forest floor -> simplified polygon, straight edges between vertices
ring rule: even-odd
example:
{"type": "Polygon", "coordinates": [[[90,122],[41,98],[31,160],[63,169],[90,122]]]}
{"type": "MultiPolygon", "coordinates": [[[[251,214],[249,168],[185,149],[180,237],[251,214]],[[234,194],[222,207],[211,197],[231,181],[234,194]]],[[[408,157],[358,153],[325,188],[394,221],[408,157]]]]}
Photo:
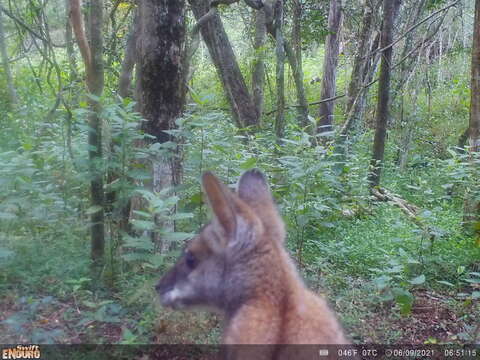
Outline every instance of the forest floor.
{"type": "MultiPolygon", "coordinates": [[[[18,295],[11,294],[3,297],[0,303],[0,343],[34,343],[50,342],[54,338],[56,343],[74,344],[93,343],[115,344],[124,341],[125,323],[121,317],[113,317],[108,321],[96,320],[90,309],[84,306],[79,306],[74,298],[69,301],[58,301],[50,297],[46,297],[39,301],[18,301],[18,295]]],[[[351,336],[355,343],[384,343],[388,337],[389,343],[421,345],[419,344],[463,343],[458,335],[464,332],[465,326],[474,326],[463,321],[463,313],[469,309],[462,304],[452,301],[451,295],[438,293],[428,290],[418,290],[414,292],[415,300],[410,316],[401,317],[393,307],[387,308],[385,304],[380,307],[368,309],[362,318],[356,319],[356,324],[351,324],[351,336]]],[[[220,332],[221,320],[213,315],[190,312],[175,312],[161,309],[149,342],[160,344],[170,343],[183,344],[216,343],[220,332]]],[[[125,317],[131,318],[132,314],[124,313],[125,317]]],[[[346,316],[339,311],[340,317],[346,316]]]]}
{"type": "MultiPolygon", "coordinates": [[[[309,288],[324,295],[330,302],[353,344],[415,344],[472,343],[472,339],[478,338],[479,301],[473,296],[479,285],[471,279],[479,273],[479,249],[469,244],[471,239],[462,237],[453,225],[459,223],[456,212],[438,213],[438,224],[452,232],[433,243],[426,242],[399,210],[386,204],[380,204],[372,215],[364,218],[338,220],[335,229],[326,228],[314,236],[301,268],[309,288]],[[401,302],[386,295],[396,289],[404,290],[414,301],[406,315],[401,315],[401,302]],[[378,279],[391,279],[387,286],[379,286],[378,279]]],[[[151,270],[138,267],[131,271],[117,274],[111,288],[93,291],[88,271],[89,245],[82,236],[67,235],[30,242],[28,237],[8,237],[18,254],[0,273],[0,343],[121,344],[217,344],[220,338],[222,321],[219,317],[204,313],[171,311],[160,307],[153,288],[163,270],[151,270]],[[69,261],[58,261],[66,257],[69,261]]]]}
{"type": "Polygon", "coordinates": [[[359,321],[363,326],[356,329],[364,336],[360,343],[373,343],[377,342],[374,336],[379,336],[378,332],[384,333],[397,334],[394,343],[418,345],[424,344],[461,343],[457,335],[464,331],[466,325],[462,318],[461,310],[452,304],[450,295],[437,293],[429,290],[418,290],[414,293],[415,299],[411,314],[405,317],[395,317],[395,321],[392,321],[392,309],[383,308],[385,309],[370,312],[366,318],[359,321]]]}

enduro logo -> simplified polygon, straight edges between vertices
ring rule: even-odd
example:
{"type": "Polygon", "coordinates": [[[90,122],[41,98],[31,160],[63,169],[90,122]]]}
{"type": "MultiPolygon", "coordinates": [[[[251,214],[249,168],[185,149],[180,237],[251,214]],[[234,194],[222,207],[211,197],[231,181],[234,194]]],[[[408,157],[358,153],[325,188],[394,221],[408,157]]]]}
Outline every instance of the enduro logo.
{"type": "Polygon", "coordinates": [[[40,350],[38,345],[31,345],[27,346],[19,345],[12,348],[2,349],[2,359],[40,359],[41,355],[40,350]]]}

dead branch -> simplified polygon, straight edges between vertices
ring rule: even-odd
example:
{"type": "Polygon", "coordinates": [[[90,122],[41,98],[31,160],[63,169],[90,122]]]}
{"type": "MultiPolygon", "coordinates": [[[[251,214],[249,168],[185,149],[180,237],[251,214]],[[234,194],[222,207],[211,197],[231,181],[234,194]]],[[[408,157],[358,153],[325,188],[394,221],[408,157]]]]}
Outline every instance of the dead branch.
{"type": "Polygon", "coordinates": [[[409,203],[397,195],[390,192],[383,188],[378,187],[371,189],[371,193],[377,200],[392,203],[396,206],[416,225],[423,231],[427,234],[432,242],[436,239],[432,229],[429,225],[425,224],[420,220],[418,216],[420,212],[420,208],[414,205],[409,203]]]}
{"type": "Polygon", "coordinates": [[[416,217],[418,214],[420,209],[417,206],[410,204],[405,200],[383,188],[373,188],[372,193],[375,197],[381,201],[388,201],[392,202],[402,210],[406,214],[410,217],[416,217]]]}

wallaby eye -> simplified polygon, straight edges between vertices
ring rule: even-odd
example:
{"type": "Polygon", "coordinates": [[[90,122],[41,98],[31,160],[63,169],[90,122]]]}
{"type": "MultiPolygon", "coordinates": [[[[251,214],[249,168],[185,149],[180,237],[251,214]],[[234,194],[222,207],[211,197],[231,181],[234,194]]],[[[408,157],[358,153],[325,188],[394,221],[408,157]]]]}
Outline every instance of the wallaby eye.
{"type": "Polygon", "coordinates": [[[193,269],[195,268],[197,264],[197,260],[195,256],[190,252],[187,252],[185,256],[185,262],[188,268],[193,269]]]}

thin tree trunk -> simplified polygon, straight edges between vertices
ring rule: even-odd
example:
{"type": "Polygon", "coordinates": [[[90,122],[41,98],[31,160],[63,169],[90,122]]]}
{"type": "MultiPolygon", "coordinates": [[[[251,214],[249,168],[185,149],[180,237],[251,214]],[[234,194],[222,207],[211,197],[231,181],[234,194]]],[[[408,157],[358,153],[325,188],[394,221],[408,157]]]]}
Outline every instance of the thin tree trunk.
{"type": "Polygon", "coordinates": [[[465,153],[465,151],[464,149],[466,145],[469,138],[469,128],[468,126],[460,136],[457,143],[457,152],[460,153],[465,153]]]}
{"type": "Polygon", "coordinates": [[[91,201],[92,205],[91,216],[91,256],[93,263],[94,276],[98,276],[104,261],[104,246],[105,242],[103,174],[101,163],[103,159],[102,146],[102,122],[100,117],[101,107],[99,99],[103,91],[104,83],[102,26],[103,22],[103,0],[91,0],[88,10],[89,40],[87,41],[83,20],[80,0],[70,0],[70,19],[81,54],[85,65],[87,89],[89,93],[88,100],[90,111],[88,118],[89,126],[88,142],[89,146],[89,164],[91,180],[91,201]]]}
{"type": "MultiPolygon", "coordinates": [[[[475,0],[475,12],[473,38],[471,70],[471,97],[469,127],[469,155],[472,169],[475,174],[479,174],[480,158],[479,154],[480,150],[480,0],[475,0]]],[[[478,183],[474,183],[474,189],[466,193],[465,206],[465,214],[464,219],[468,225],[473,225],[477,241],[480,245],[480,213],[479,188],[478,183]]]]}
{"type": "MultiPolygon", "coordinates": [[[[418,59],[415,57],[411,57],[411,58],[402,62],[400,66],[399,75],[397,76],[398,80],[394,89],[392,93],[392,98],[391,100],[394,104],[396,96],[402,92],[402,89],[408,80],[410,76],[415,69],[414,62],[418,59]]],[[[415,11],[411,15],[406,25],[407,29],[418,22],[425,8],[426,0],[420,0],[417,4],[415,11]]],[[[399,59],[405,59],[411,51],[413,47],[413,42],[415,38],[415,32],[413,31],[408,33],[405,37],[404,45],[399,59]]]]}
{"type": "MultiPolygon", "coordinates": [[[[185,52],[185,0],[142,0],[139,10],[138,54],[137,61],[137,98],[140,112],[147,121],[142,124],[146,133],[154,137],[154,142],[163,143],[173,140],[166,131],[176,128],[176,121],[183,113],[185,102],[185,72],[183,68],[185,52]]],[[[173,154],[170,156],[161,156],[154,160],[152,166],[153,180],[152,189],[156,192],[178,185],[181,169],[178,157],[173,154]]],[[[172,220],[156,218],[156,222],[159,227],[165,230],[174,231],[174,224],[172,220]]],[[[157,234],[153,234],[158,249],[162,252],[167,251],[170,245],[157,234]]]]}
{"type": "Polygon", "coordinates": [[[255,35],[254,44],[255,56],[252,74],[252,91],[253,99],[258,119],[260,119],[263,111],[264,99],[265,73],[265,65],[264,61],[265,57],[265,48],[267,31],[266,28],[266,19],[264,10],[262,9],[255,12],[255,35]]]}
{"type": "MultiPolygon", "coordinates": [[[[309,124],[308,118],[309,114],[309,105],[306,97],[304,83],[304,78],[302,66],[301,41],[300,24],[294,24],[294,29],[292,37],[294,45],[293,48],[287,41],[282,34],[282,36],[284,47],[284,52],[291,68],[297,95],[297,106],[298,120],[300,125],[305,129],[309,124]],[[296,30],[295,27],[299,27],[296,30]]],[[[276,38],[276,26],[270,18],[270,23],[267,16],[267,30],[275,40],[276,38]]],[[[301,21],[299,19],[295,20],[293,21],[301,21]]],[[[296,12],[301,11],[297,9],[296,12]]]]}
{"type": "Polygon", "coordinates": [[[360,97],[362,96],[361,92],[367,91],[363,89],[365,82],[365,69],[370,60],[370,55],[365,59],[365,54],[369,53],[369,46],[373,30],[373,10],[365,0],[362,27],[360,34],[359,44],[355,55],[351,77],[348,89],[348,93],[347,112],[348,116],[345,123],[347,125],[345,129],[345,136],[354,126],[355,122],[358,122],[362,118],[364,101],[360,97]]]}
{"type": "MultiPolygon", "coordinates": [[[[122,63],[118,86],[118,93],[121,98],[133,97],[133,92],[131,86],[136,57],[136,48],[138,29],[138,10],[135,9],[126,44],[124,57],[122,63]]],[[[112,217],[113,224],[111,234],[117,233],[118,243],[122,242],[123,233],[131,233],[132,229],[130,225],[130,216],[132,205],[132,198],[118,198],[122,196],[117,190],[107,186],[108,190],[105,195],[107,212],[114,207],[114,203],[118,206],[120,210],[117,217],[112,217]]],[[[126,176],[120,170],[109,166],[107,176],[107,184],[111,184],[122,176],[126,176]]],[[[115,141],[109,140],[111,154],[116,151],[115,141]]]]}
{"type": "MultiPolygon", "coordinates": [[[[390,85],[391,69],[393,50],[391,46],[383,51],[381,60],[379,81],[377,107],[376,130],[373,145],[373,153],[370,165],[371,169],[368,177],[369,183],[372,188],[379,185],[380,181],[381,171],[383,164],[387,126],[389,111],[390,85]]],[[[393,38],[394,12],[394,1],[388,0],[383,0],[383,27],[381,37],[380,48],[385,48],[392,42],[393,38]]]]}
{"type": "Polygon", "coordinates": [[[400,171],[404,172],[407,166],[409,153],[414,133],[417,123],[417,89],[414,87],[412,90],[410,100],[408,105],[405,104],[405,94],[402,94],[402,118],[401,123],[403,127],[400,136],[399,150],[398,159],[398,166],[400,171]],[[405,112],[405,107],[407,108],[405,112]]]}
{"type": "Polygon", "coordinates": [[[92,257],[93,261],[100,264],[103,263],[104,253],[104,200],[103,177],[103,171],[100,164],[103,159],[102,142],[102,120],[100,116],[101,110],[101,106],[99,99],[103,91],[104,83],[103,52],[103,37],[102,33],[103,19],[103,0],[91,0],[89,10],[91,65],[91,71],[87,78],[87,84],[89,92],[93,95],[88,98],[89,104],[92,111],[89,116],[89,124],[90,128],[88,140],[90,148],[89,153],[90,167],[92,174],[91,186],[92,204],[96,209],[92,214],[91,220],[92,224],[91,235],[92,233],[92,257]]]}
{"type": "MultiPolygon", "coordinates": [[[[342,19],[341,0],[330,0],[330,6],[328,20],[328,29],[329,33],[326,40],[322,83],[321,88],[321,100],[334,97],[336,89],[336,70],[338,62],[340,33],[342,19]]],[[[334,101],[330,101],[321,103],[319,109],[319,122],[317,132],[320,133],[331,131],[333,122],[334,101]]]]}
{"type": "Polygon", "coordinates": [[[75,56],[74,44],[73,37],[72,26],[69,19],[70,15],[70,0],[65,0],[66,11],[67,19],[65,26],[65,38],[67,57],[69,65],[69,78],[70,82],[75,81],[78,77],[77,70],[77,66],[75,56]]]}
{"type": "Polygon", "coordinates": [[[306,98],[304,84],[304,76],[302,64],[301,27],[302,6],[300,0],[294,0],[293,5],[293,16],[292,43],[291,50],[288,43],[285,43],[285,49],[295,82],[298,106],[297,108],[299,124],[305,129],[309,124],[308,115],[309,117],[308,102],[306,98]]]}
{"type": "MultiPolygon", "coordinates": [[[[238,127],[258,126],[259,121],[256,109],[252,98],[249,93],[245,80],[241,72],[235,55],[224,28],[219,14],[214,14],[211,19],[202,25],[200,30],[204,41],[209,49],[210,56],[220,78],[223,86],[226,97],[231,107],[234,118],[238,127]]],[[[188,0],[195,17],[198,21],[210,11],[209,2],[204,0],[188,0]]]]}
{"type": "Polygon", "coordinates": [[[6,38],[5,34],[4,25],[3,11],[0,10],[0,55],[6,78],[7,87],[8,93],[8,97],[10,110],[14,109],[18,103],[18,99],[12,76],[9,60],[7,49],[6,38]]]}
{"type": "Polygon", "coordinates": [[[125,50],[125,54],[122,63],[121,70],[119,80],[119,95],[123,98],[127,97],[132,96],[131,85],[132,81],[132,77],[136,59],[136,49],[138,34],[138,12],[139,11],[135,10],[134,17],[130,30],[126,44],[125,50]]]}
{"type": "Polygon", "coordinates": [[[277,141],[279,144],[285,135],[285,83],[284,74],[285,52],[283,34],[283,0],[277,0],[275,4],[275,18],[276,52],[276,77],[277,99],[277,110],[275,122],[275,130],[277,141]]]}

